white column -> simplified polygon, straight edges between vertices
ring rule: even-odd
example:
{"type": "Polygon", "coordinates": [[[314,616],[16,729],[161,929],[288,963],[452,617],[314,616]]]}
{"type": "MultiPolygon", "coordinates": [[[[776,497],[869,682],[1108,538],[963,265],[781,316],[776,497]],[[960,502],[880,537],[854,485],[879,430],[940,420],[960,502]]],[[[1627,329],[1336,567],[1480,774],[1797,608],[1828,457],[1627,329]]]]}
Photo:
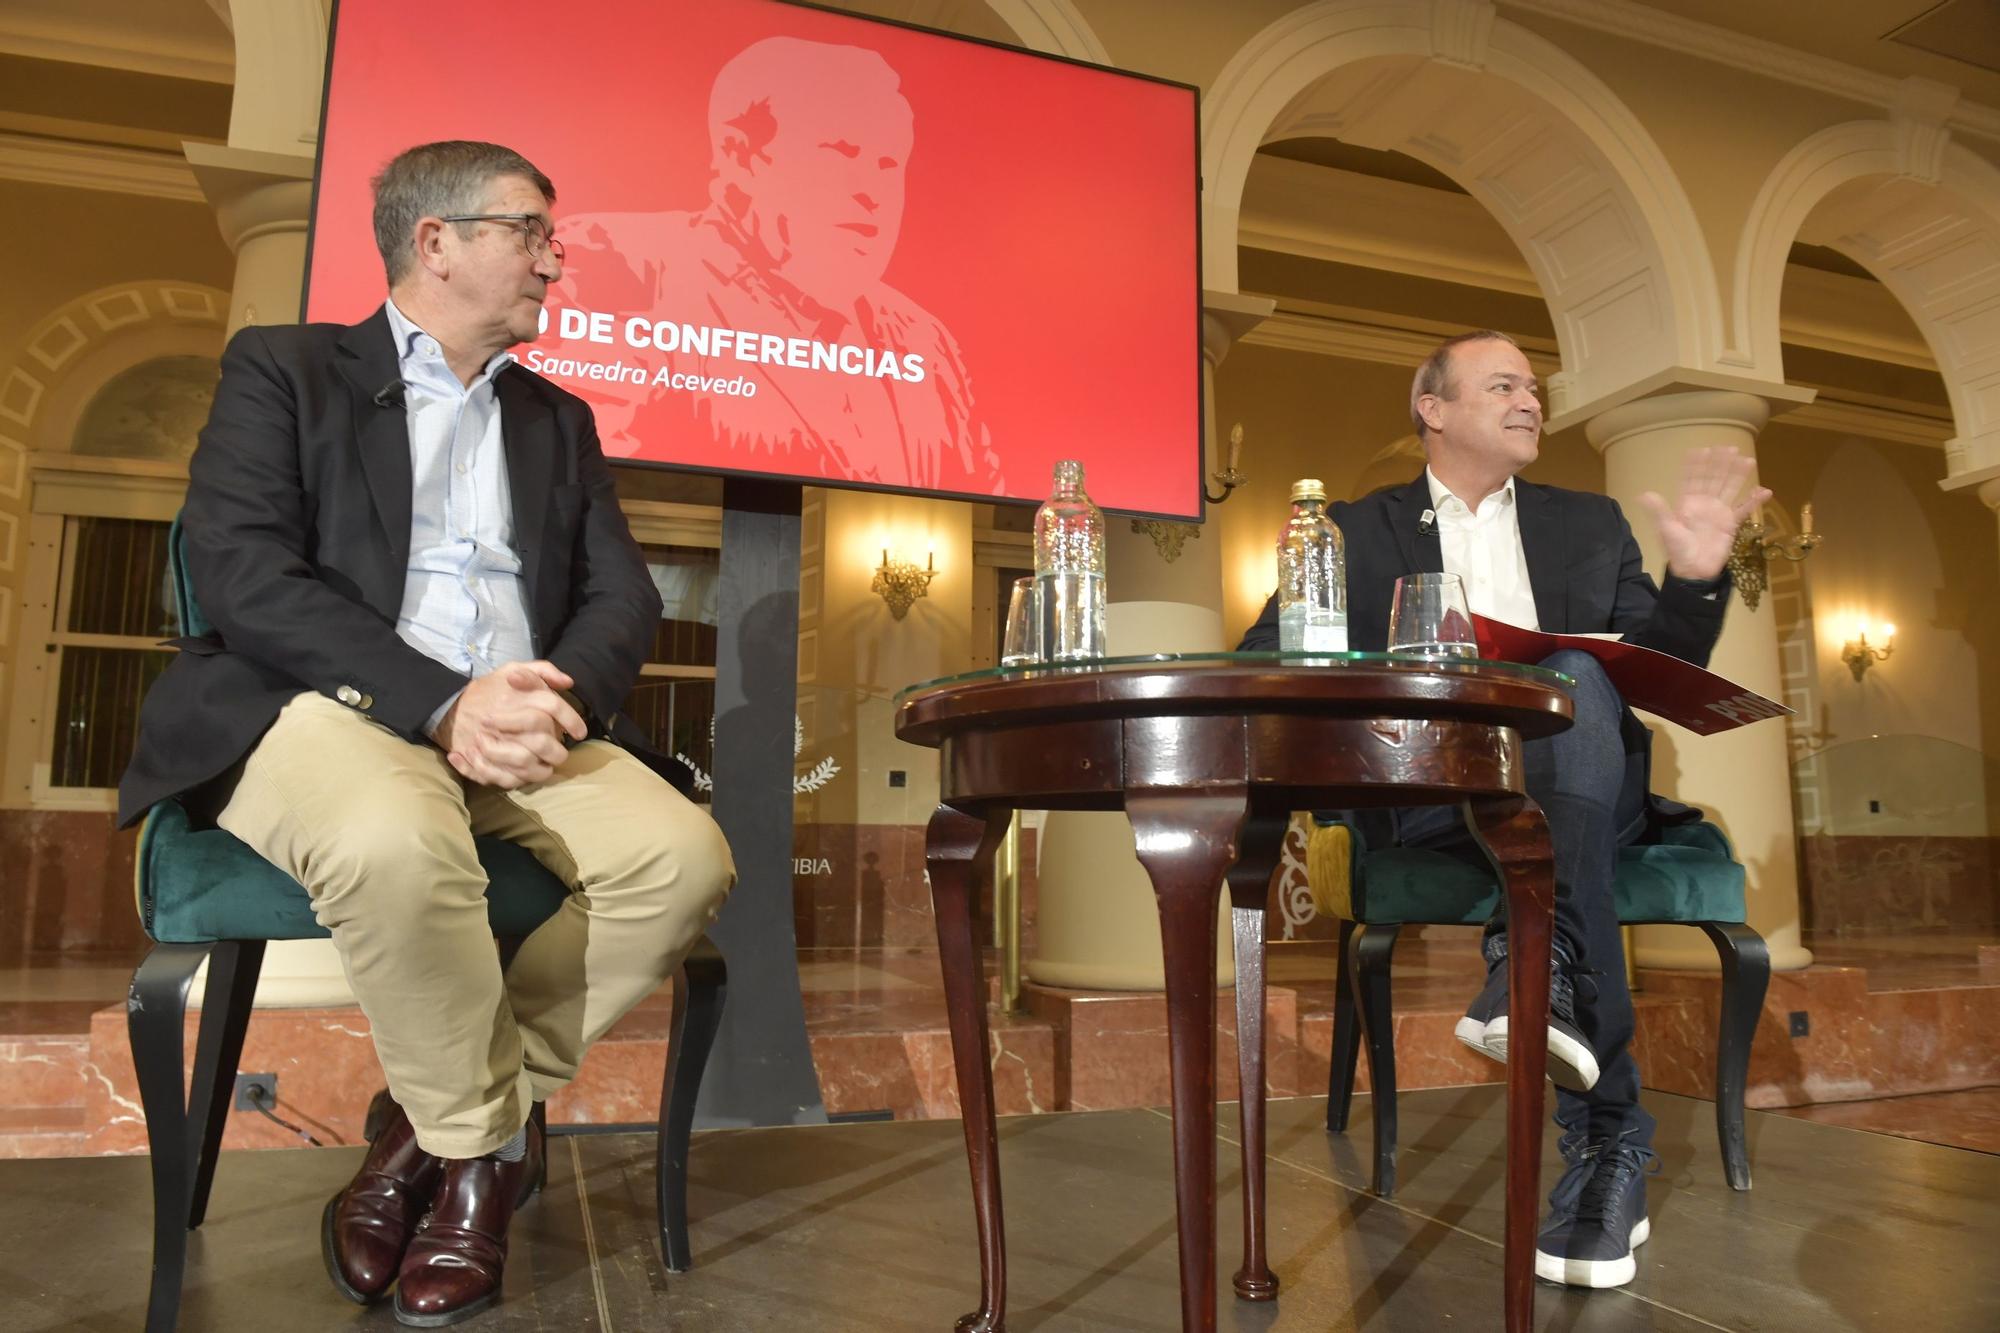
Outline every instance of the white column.
{"type": "Polygon", "coordinates": [[[245,325],[294,323],[301,318],[299,300],[305,268],[307,229],[311,204],[313,162],[312,158],[189,142],[184,151],[218,219],[222,235],[237,258],[227,331],[232,335],[245,325]]]}
{"type": "MultiPolygon", "coordinates": [[[[1654,790],[1701,806],[1725,830],[1748,874],[1748,923],[1767,939],[1774,968],[1796,970],[1812,962],[1801,943],[1796,841],[1785,728],[1771,721],[1703,738],[1650,717],[1654,732],[1654,790]]],[[[1605,457],[1605,491],[1622,505],[1655,577],[1664,575],[1665,559],[1655,526],[1638,499],[1647,490],[1672,498],[1679,485],[1685,454],[1698,447],[1732,445],[1751,457],[1771,404],[1755,394],[1707,390],[1665,394],[1610,409],[1587,422],[1586,435],[1605,457]]],[[[1777,632],[1768,598],[1753,612],[1732,594],[1724,628],[1709,665],[1715,672],[1773,699],[1781,694],[1777,632]]],[[[1636,954],[1640,966],[1714,970],[1719,966],[1713,947],[1696,932],[1676,927],[1646,927],[1637,931],[1636,954]]]]}

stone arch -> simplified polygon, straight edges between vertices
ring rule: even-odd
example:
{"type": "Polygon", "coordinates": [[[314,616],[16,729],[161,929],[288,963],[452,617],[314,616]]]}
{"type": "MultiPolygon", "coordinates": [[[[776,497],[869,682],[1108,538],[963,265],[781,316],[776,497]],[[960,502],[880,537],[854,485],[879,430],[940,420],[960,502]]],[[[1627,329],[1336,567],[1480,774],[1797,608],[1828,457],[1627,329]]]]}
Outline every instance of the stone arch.
{"type": "Polygon", "coordinates": [[[1108,52],[1072,0],[905,0],[900,4],[886,4],[878,3],[862,7],[862,12],[945,31],[1006,42],[1010,40],[1029,50],[1100,64],[1111,64],[1108,52]]]}
{"type": "Polygon", "coordinates": [[[33,450],[66,451],[79,420],[97,391],[125,370],[158,357],[180,355],[218,356],[222,346],[228,294],[203,285],[168,281],[117,284],[76,298],[45,317],[31,329],[17,360],[0,372],[0,646],[12,641],[12,617],[24,564],[22,548],[28,502],[28,458],[33,450]]]}
{"type": "Polygon", "coordinates": [[[15,363],[0,369],[0,675],[11,690],[16,682],[12,667],[21,642],[17,627],[28,573],[29,457],[33,451],[65,452],[85,409],[101,388],[132,367],[166,355],[218,355],[222,347],[228,294],[204,285],[164,280],[116,284],[75,298],[44,317],[28,333],[15,363]]]}
{"type": "Polygon", "coordinates": [[[320,0],[226,0],[227,18],[235,44],[235,74],[228,142],[232,148],[257,150],[292,156],[311,156],[316,146],[328,49],[328,7],[320,0]]]}
{"type": "Polygon", "coordinates": [[[1773,379],[1783,376],[1778,308],[1791,244],[1799,239],[1838,250],[1869,270],[1908,311],[1932,351],[1952,405],[1956,434],[1946,445],[1947,473],[1970,482],[2000,476],[2000,168],[1938,133],[1928,141],[1919,127],[1887,119],[1852,122],[1820,131],[1800,143],[1772,170],[1750,211],[1737,255],[1732,312],[1732,348],[1746,366],[1773,379]]]}
{"type": "Polygon", "coordinates": [[[1038,51],[1106,65],[1112,63],[1108,51],[1071,0],[985,0],[996,15],[1014,31],[1025,47],[1038,51]]]}
{"type": "Polygon", "coordinates": [[[1412,155],[1453,177],[1497,217],[1533,270],[1556,324],[1565,369],[1550,380],[1552,416],[1572,411],[1646,375],[1678,365],[1714,365],[1724,337],[1721,302],[1704,235],[1674,171],[1635,115],[1588,68],[1547,40],[1497,16],[1491,0],[1436,0],[1428,7],[1371,0],[1320,0],[1272,23],[1249,40],[1220,72],[1203,102],[1204,280],[1210,291],[1236,292],[1238,219],[1250,167],[1260,145],[1278,138],[1318,134],[1412,155]]]}
{"type": "Polygon", "coordinates": [[[76,425],[96,392],[117,375],[147,360],[174,355],[218,356],[222,348],[229,294],[205,285],[170,281],[120,283],[74,299],[42,319],[30,332],[17,361],[0,376],[0,498],[14,500],[24,496],[26,456],[30,450],[66,451],[76,425]]]}

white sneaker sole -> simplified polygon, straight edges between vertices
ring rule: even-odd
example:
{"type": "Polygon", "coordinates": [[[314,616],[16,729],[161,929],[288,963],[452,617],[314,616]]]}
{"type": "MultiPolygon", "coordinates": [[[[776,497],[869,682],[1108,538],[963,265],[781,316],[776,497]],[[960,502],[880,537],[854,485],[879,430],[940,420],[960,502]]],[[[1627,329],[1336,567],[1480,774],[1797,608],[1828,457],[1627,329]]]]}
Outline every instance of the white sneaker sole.
{"type": "MultiPolygon", "coordinates": [[[[1543,1280],[1562,1285],[1601,1289],[1626,1285],[1636,1277],[1636,1261],[1630,1249],[1622,1258],[1610,1260],[1572,1260],[1538,1250],[1536,1254],[1536,1274],[1543,1280]]],[[[1650,1234],[1650,1218],[1642,1218],[1633,1228],[1630,1243],[1634,1249],[1645,1242],[1650,1234]]]]}
{"type": "MultiPolygon", "coordinates": [[[[1551,1027],[1548,1039],[1547,1076],[1559,1087],[1578,1092],[1589,1091],[1598,1081],[1600,1071],[1593,1053],[1585,1046],[1551,1027]]],[[[1500,1015],[1484,1026],[1484,1046],[1487,1054],[1504,1064],[1507,1060],[1509,1040],[1508,1015],[1500,1015]]]]}
{"type": "Polygon", "coordinates": [[[1483,1055],[1490,1054],[1486,1045],[1487,1024],[1468,1016],[1460,1017],[1455,1026],[1454,1034],[1460,1042],[1483,1055]]]}

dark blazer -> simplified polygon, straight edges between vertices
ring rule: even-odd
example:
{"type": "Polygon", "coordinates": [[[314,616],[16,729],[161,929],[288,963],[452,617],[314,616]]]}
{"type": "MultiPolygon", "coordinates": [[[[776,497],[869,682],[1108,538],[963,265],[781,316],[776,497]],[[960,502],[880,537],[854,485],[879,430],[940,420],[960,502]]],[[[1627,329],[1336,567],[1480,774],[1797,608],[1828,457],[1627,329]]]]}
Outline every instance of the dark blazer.
{"type": "MultiPolygon", "coordinates": [[[[1618,633],[1625,639],[1705,667],[1721,631],[1729,588],[1728,575],[1707,584],[1668,576],[1662,589],[1645,573],[1640,549],[1618,504],[1608,497],[1515,480],[1518,526],[1540,629],[1556,633],[1618,633]]],[[[1385,651],[1395,579],[1410,572],[1444,572],[1437,528],[1420,532],[1423,512],[1432,506],[1428,485],[1421,473],[1415,481],[1330,506],[1330,515],[1344,538],[1349,616],[1349,646],[1356,651],[1385,651]]],[[[1619,833],[1620,842],[1657,841],[1660,827],[1700,818],[1700,811],[1650,792],[1650,731],[1627,709],[1620,721],[1628,768],[1624,781],[1638,814],[1619,833]]],[[[1274,650],[1280,645],[1276,593],[1239,644],[1239,650],[1274,650]]],[[[1367,845],[1386,846],[1394,839],[1395,824],[1386,812],[1370,810],[1351,813],[1367,845]]]]}
{"type": "MultiPolygon", "coordinates": [[[[1727,576],[1707,584],[1669,577],[1661,589],[1644,570],[1640,549],[1617,503],[1609,497],[1528,483],[1515,479],[1519,529],[1540,629],[1557,633],[1620,633],[1625,639],[1705,667],[1721,630],[1728,593],[1727,576]]],[[[1385,651],[1395,579],[1408,573],[1444,571],[1438,531],[1420,532],[1422,516],[1432,503],[1423,475],[1406,485],[1381,489],[1357,501],[1332,503],[1328,512],[1344,538],[1349,617],[1349,646],[1356,651],[1385,651]]],[[[1240,642],[1239,650],[1276,650],[1279,641],[1276,593],[1240,642]]]]}
{"type": "MultiPolygon", "coordinates": [[[[229,342],[211,415],[192,459],[183,522],[188,568],[197,600],[216,630],[203,637],[174,640],[179,652],[145,697],[135,753],[121,781],[119,821],[129,825],[160,799],[189,793],[231,770],[253,748],[289,700],[308,689],[342,700],[415,743],[428,744],[423,724],[468,678],[405,643],[394,631],[404,591],[411,528],[412,472],[406,412],[399,397],[382,391],[398,380],[398,362],[385,309],[354,327],[324,324],[244,328],[229,342]]],[[[614,738],[686,790],[686,768],[654,752],[639,731],[617,714],[653,642],[662,604],[620,509],[587,404],[516,363],[495,378],[534,651],[571,675],[593,735],[614,738]]]]}

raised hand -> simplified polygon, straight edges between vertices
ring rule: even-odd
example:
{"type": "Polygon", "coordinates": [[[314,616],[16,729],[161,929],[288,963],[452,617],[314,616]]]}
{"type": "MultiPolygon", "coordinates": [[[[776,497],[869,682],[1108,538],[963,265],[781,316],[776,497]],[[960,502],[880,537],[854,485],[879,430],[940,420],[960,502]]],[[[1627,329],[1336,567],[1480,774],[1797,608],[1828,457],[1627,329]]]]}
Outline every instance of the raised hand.
{"type": "Polygon", "coordinates": [[[562,763],[567,753],[562,736],[582,741],[587,733],[583,720],[558,691],[572,687],[573,679],[547,661],[508,663],[468,684],[432,734],[456,771],[472,782],[508,790],[547,780],[562,763]]]}
{"type": "Polygon", "coordinates": [[[1645,492],[1639,500],[1654,516],[1667,557],[1668,573],[1680,578],[1706,582],[1720,576],[1731,554],[1737,529],[1773,492],[1752,482],[1756,462],[1731,447],[1693,449],[1687,456],[1681,487],[1671,506],[1657,492],[1645,492]]]}

